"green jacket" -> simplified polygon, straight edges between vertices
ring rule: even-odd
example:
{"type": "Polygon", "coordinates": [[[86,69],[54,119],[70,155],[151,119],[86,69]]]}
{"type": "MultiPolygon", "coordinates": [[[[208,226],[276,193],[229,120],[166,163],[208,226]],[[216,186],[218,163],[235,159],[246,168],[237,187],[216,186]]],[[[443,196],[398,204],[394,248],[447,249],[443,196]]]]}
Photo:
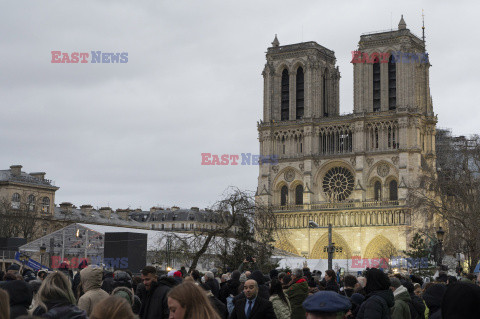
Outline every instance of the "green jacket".
{"type": "Polygon", "coordinates": [[[277,318],[278,319],[290,319],[291,317],[291,311],[290,304],[287,296],[286,301],[288,302],[286,303],[282,300],[278,294],[276,294],[269,297],[271,298],[269,299],[272,303],[275,314],[277,318]]]}
{"type": "Polygon", "coordinates": [[[302,305],[304,301],[308,296],[308,285],[306,280],[302,278],[298,280],[294,284],[290,286],[286,292],[287,297],[288,296],[292,310],[291,319],[305,319],[306,315],[305,311],[302,305]]]}
{"type": "Polygon", "coordinates": [[[391,309],[392,319],[411,319],[411,315],[410,310],[409,303],[411,303],[411,298],[407,289],[403,286],[401,286],[393,292],[395,301],[394,307],[391,309]]]}

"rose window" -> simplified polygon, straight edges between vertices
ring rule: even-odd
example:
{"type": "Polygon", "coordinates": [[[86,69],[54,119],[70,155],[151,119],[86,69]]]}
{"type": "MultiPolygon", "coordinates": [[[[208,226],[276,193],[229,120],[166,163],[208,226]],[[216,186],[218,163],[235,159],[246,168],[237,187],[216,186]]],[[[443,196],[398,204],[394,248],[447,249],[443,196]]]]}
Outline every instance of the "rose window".
{"type": "Polygon", "coordinates": [[[347,169],[343,167],[334,167],[328,171],[325,175],[323,179],[323,190],[329,199],[333,201],[342,201],[349,197],[353,191],[354,185],[354,177],[352,173],[347,169]]]}

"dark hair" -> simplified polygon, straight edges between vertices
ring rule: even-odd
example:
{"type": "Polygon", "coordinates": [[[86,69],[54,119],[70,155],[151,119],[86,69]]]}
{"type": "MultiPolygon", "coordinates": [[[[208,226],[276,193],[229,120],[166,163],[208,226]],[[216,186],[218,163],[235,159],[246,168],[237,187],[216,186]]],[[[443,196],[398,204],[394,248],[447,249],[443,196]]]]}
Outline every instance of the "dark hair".
{"type": "Polygon", "coordinates": [[[344,279],[344,286],[346,287],[350,287],[354,288],[354,287],[357,282],[357,278],[355,276],[351,275],[346,275],[344,279]]]}
{"type": "Polygon", "coordinates": [[[0,318],[3,319],[9,319],[10,317],[10,302],[9,293],[6,291],[2,289],[0,289],[0,318]]]}
{"type": "Polygon", "coordinates": [[[289,304],[285,295],[282,288],[282,285],[279,280],[275,279],[272,279],[270,283],[270,292],[269,290],[270,296],[277,294],[286,305],[288,305],[289,304]]]}
{"type": "Polygon", "coordinates": [[[195,281],[198,281],[200,278],[201,277],[199,271],[195,269],[191,272],[191,275],[195,281]]]}
{"type": "Polygon", "coordinates": [[[284,285],[288,285],[292,279],[291,276],[292,275],[288,275],[288,274],[284,276],[283,279],[283,283],[284,285]]]}
{"type": "Polygon", "coordinates": [[[336,276],[335,271],[330,269],[329,270],[325,270],[327,271],[324,273],[330,277],[335,278],[336,276]]]}
{"type": "Polygon", "coordinates": [[[376,268],[372,268],[372,269],[367,270],[365,274],[366,280],[367,280],[365,288],[367,294],[368,294],[375,291],[385,290],[389,289],[390,285],[390,281],[387,275],[381,270],[376,268]]]}
{"type": "Polygon", "coordinates": [[[157,271],[155,267],[151,266],[147,266],[141,270],[141,274],[145,276],[149,275],[147,274],[152,274],[157,275],[157,271]]]}

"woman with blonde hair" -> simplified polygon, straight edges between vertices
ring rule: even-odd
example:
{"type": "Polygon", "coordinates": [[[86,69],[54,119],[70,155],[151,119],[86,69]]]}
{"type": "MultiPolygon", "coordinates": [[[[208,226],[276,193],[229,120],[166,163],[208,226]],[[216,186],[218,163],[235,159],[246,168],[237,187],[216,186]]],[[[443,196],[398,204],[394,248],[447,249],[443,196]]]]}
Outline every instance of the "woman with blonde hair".
{"type": "Polygon", "coordinates": [[[168,293],[168,305],[170,313],[169,319],[221,319],[217,312],[213,308],[204,290],[192,282],[185,282],[175,287],[168,293]]]}
{"type": "Polygon", "coordinates": [[[8,293],[5,290],[1,289],[0,290],[0,319],[10,319],[10,302],[8,293]]]}
{"type": "Polygon", "coordinates": [[[113,295],[103,299],[95,305],[89,317],[91,319],[133,319],[137,318],[134,314],[132,310],[131,304],[128,303],[126,299],[121,297],[113,295]]]}
{"type": "Polygon", "coordinates": [[[67,276],[60,272],[56,272],[48,275],[44,280],[37,294],[38,302],[39,306],[34,310],[33,315],[36,316],[42,316],[54,319],[58,318],[59,319],[87,319],[86,313],[75,306],[76,302],[72,289],[71,282],[67,276]]]}

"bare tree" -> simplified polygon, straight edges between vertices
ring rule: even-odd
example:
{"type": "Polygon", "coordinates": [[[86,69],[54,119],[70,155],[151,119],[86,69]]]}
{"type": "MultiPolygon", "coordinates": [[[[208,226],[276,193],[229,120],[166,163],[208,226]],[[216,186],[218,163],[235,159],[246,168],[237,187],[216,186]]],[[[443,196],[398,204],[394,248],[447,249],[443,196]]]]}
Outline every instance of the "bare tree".
{"type": "Polygon", "coordinates": [[[465,253],[471,273],[480,259],[480,140],[478,136],[473,136],[469,139],[462,137],[451,137],[448,132],[440,131],[437,137],[437,151],[436,166],[422,165],[424,173],[416,185],[410,185],[408,198],[416,215],[425,221],[425,232],[435,238],[434,220],[441,221],[447,232],[445,238],[444,247],[447,253],[465,253]]]}

